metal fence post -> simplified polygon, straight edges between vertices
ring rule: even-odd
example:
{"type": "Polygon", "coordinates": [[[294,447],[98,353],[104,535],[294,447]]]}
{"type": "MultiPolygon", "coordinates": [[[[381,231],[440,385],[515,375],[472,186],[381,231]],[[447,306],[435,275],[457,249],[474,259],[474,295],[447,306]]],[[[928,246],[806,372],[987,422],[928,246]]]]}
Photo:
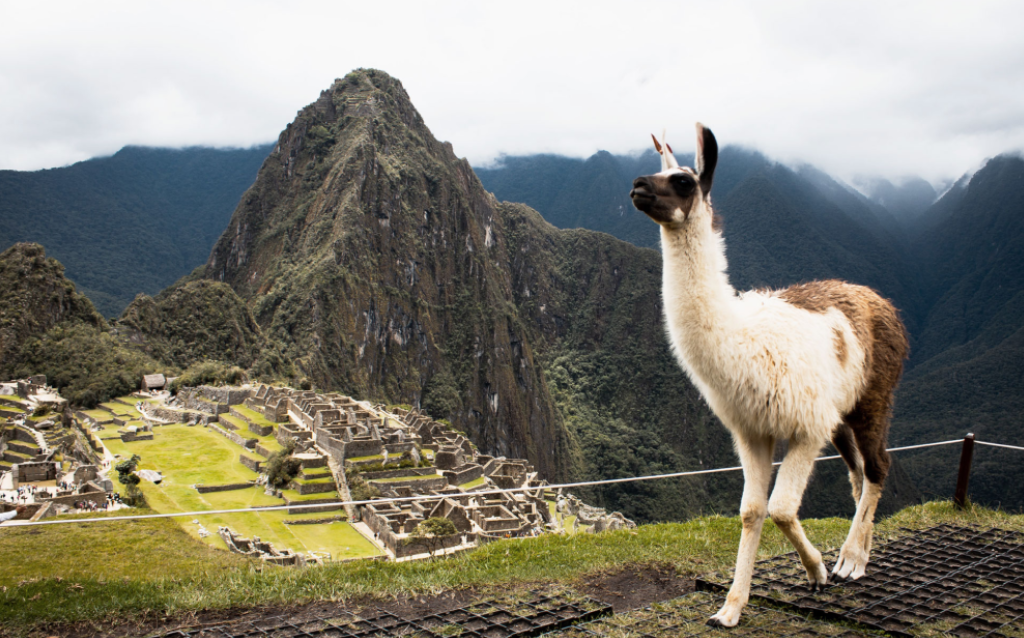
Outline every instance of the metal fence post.
{"type": "Polygon", "coordinates": [[[956,488],[953,501],[957,508],[964,508],[968,497],[968,488],[970,476],[975,438],[974,433],[969,433],[964,437],[960,461],[959,470],[956,488]]]}

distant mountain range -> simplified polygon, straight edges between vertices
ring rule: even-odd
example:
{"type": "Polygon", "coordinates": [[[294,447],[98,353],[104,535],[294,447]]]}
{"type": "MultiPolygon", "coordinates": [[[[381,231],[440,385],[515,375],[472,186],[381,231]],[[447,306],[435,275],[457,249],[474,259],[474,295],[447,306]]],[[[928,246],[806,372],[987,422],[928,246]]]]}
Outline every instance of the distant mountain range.
{"type": "Polygon", "coordinates": [[[29,172],[0,170],[0,249],[17,242],[36,242],[45,245],[50,255],[63,263],[69,276],[106,317],[117,317],[139,292],[155,294],[204,262],[214,242],[224,229],[242,193],[251,185],[271,146],[266,144],[248,149],[215,149],[198,147],[182,149],[127,147],[110,157],[87,160],[67,167],[29,172]]]}
{"type": "MultiPolygon", "coordinates": [[[[358,71],[336,82],[287,127],[274,147],[238,151],[126,149],[112,158],[48,172],[44,188],[38,173],[0,176],[0,229],[20,228],[16,239],[38,239],[68,264],[68,272],[110,317],[131,300],[121,319],[109,326],[77,306],[51,319],[12,324],[0,373],[83,369],[58,382],[83,401],[96,399],[141,371],[163,367],[195,372],[204,359],[239,366],[262,379],[315,386],[380,401],[419,405],[460,428],[486,452],[527,457],[549,478],[600,478],[733,465],[728,437],[670,357],[661,320],[658,227],[632,208],[627,195],[633,178],[658,170],[654,153],[623,157],[601,152],[585,160],[546,155],[505,158],[500,166],[475,170],[432,135],[398,81],[378,71],[358,71]],[[27,211],[61,212],[74,232],[47,233],[27,211]],[[128,170],[139,155],[152,159],[145,172],[128,170]],[[127,246],[154,247],[139,261],[127,246]],[[84,278],[90,264],[105,275],[84,278]],[[91,206],[76,210],[75,192],[91,206]]],[[[988,440],[1024,445],[1024,365],[1019,352],[1024,344],[1024,160],[1003,155],[954,185],[940,198],[916,181],[862,186],[867,196],[810,167],[789,168],[743,148],[725,147],[720,158],[712,201],[723,218],[732,281],[739,289],[834,277],[872,286],[897,303],[912,335],[913,356],[898,394],[892,441],[901,444],[959,437],[969,429],[988,440]]],[[[724,476],[594,489],[589,498],[645,521],[736,509],[739,477],[724,476]]],[[[882,511],[890,511],[927,495],[950,495],[957,450],[942,448],[899,456],[882,511]]],[[[19,309],[68,285],[36,249],[22,245],[0,256],[0,276],[19,309]],[[11,273],[41,271],[38,286],[11,273]]],[[[1024,461],[1009,451],[980,450],[973,494],[981,502],[1024,506],[1024,461]]],[[[805,503],[805,514],[849,514],[852,509],[841,465],[822,464],[805,503]]]]}

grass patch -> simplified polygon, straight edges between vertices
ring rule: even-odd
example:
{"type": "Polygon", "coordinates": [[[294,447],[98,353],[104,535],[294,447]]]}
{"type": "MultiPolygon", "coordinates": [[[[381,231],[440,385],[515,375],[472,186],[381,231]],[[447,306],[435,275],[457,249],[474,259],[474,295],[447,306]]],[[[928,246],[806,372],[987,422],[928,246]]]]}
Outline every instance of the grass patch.
{"type": "Polygon", "coordinates": [[[111,421],[114,415],[104,410],[96,409],[82,411],[83,413],[99,423],[111,421]]]}
{"type": "Polygon", "coordinates": [[[333,477],[317,478],[305,478],[300,476],[296,476],[293,480],[298,483],[303,485],[318,484],[323,484],[327,483],[332,484],[335,482],[333,477]]]}
{"type": "Polygon", "coordinates": [[[475,488],[486,484],[486,477],[482,476],[478,478],[463,484],[460,484],[459,487],[467,490],[475,488]]]}
{"type": "MultiPolygon", "coordinates": [[[[314,600],[342,600],[364,595],[403,596],[467,587],[500,590],[533,588],[538,583],[569,583],[591,573],[634,563],[671,562],[686,578],[733,566],[740,527],[739,519],[711,515],[682,523],[662,523],[597,535],[549,535],[533,539],[494,542],[474,551],[431,561],[394,563],[358,562],[297,569],[259,569],[238,557],[215,552],[185,537],[175,525],[160,520],[145,525],[166,524],[158,543],[146,538],[144,526],[129,531],[122,523],[104,523],[102,529],[87,526],[4,528],[0,544],[5,559],[0,567],[0,582],[10,589],[0,594],[0,624],[29,632],[38,623],[102,618],[103,614],[283,603],[314,600]],[[28,575],[50,579],[16,588],[16,584],[28,575]],[[83,585],[84,590],[69,593],[67,578],[83,585]],[[104,548],[103,560],[94,560],[95,547],[104,548]],[[63,538],[57,553],[49,538],[63,538]]],[[[896,535],[899,527],[921,528],[945,522],[1024,528],[1024,516],[1012,516],[979,508],[958,512],[947,502],[909,508],[875,526],[879,541],[896,535]]],[[[850,521],[833,518],[804,521],[808,537],[822,551],[838,548],[845,540],[850,521]]],[[[793,551],[774,524],[767,521],[758,558],[763,558],[793,551]]],[[[295,525],[290,528],[313,527],[299,536],[312,546],[319,536],[344,525],[336,523],[329,525],[295,525]]]]}
{"type": "Polygon", "coordinates": [[[378,460],[382,461],[384,457],[381,453],[377,455],[373,455],[358,457],[350,457],[346,458],[346,462],[350,461],[353,462],[361,462],[374,460],[378,460]]]}
{"type": "MultiPolygon", "coordinates": [[[[734,561],[741,526],[738,519],[712,516],[681,523],[667,523],[602,534],[548,535],[532,539],[497,541],[476,550],[433,561],[402,563],[359,562],[298,569],[261,569],[239,557],[213,551],[189,538],[176,526],[166,521],[0,529],[0,551],[6,557],[0,566],[0,582],[9,588],[0,594],[0,624],[27,633],[44,622],[100,619],[106,614],[128,614],[288,603],[315,600],[343,600],[365,595],[404,596],[474,586],[488,591],[531,590],[540,582],[570,583],[587,574],[616,569],[628,564],[672,563],[683,577],[730,569],[734,561]],[[16,586],[28,574],[47,579],[16,586]],[[82,590],[69,591],[69,579],[84,586],[82,590]],[[97,561],[95,551],[104,552],[97,561]]],[[[876,525],[878,542],[896,535],[900,527],[921,528],[943,523],[994,525],[1024,529],[1024,518],[978,508],[958,512],[948,501],[910,508],[876,525]]],[[[805,520],[806,535],[823,552],[840,546],[848,530],[849,520],[835,519],[805,520]]],[[[769,520],[765,525],[759,559],[793,551],[779,530],[769,520]]],[[[322,526],[290,526],[315,528],[299,536],[313,546],[319,535],[344,526],[338,523],[322,526]]]]}
{"type": "Polygon", "coordinates": [[[18,396],[14,395],[0,395],[0,399],[1,399],[23,403],[24,399],[18,396]]]}
{"type": "Polygon", "coordinates": [[[114,413],[115,415],[129,417],[135,419],[140,419],[142,415],[133,407],[117,402],[108,402],[99,404],[102,406],[109,409],[109,411],[114,413]]]}
{"type": "Polygon", "coordinates": [[[275,426],[275,423],[267,419],[261,414],[242,405],[236,405],[231,408],[243,415],[246,419],[255,425],[264,426],[275,426]]]}
{"type": "Polygon", "coordinates": [[[236,427],[240,431],[248,431],[248,424],[240,418],[223,412],[218,418],[220,422],[227,422],[236,427]]]}

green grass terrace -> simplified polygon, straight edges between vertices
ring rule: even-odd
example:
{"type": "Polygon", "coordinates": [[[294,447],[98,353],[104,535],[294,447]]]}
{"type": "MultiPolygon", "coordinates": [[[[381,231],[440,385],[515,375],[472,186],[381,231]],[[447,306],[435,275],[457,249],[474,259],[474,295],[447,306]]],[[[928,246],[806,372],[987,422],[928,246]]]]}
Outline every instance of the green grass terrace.
{"type": "MultiPolygon", "coordinates": [[[[156,428],[153,440],[125,443],[118,439],[102,441],[112,453],[126,459],[136,453],[141,457],[140,468],[161,471],[164,477],[159,486],[144,480],[140,485],[150,507],[156,512],[165,513],[285,506],[285,500],[266,494],[264,488],[259,486],[200,494],[193,485],[229,485],[256,481],[257,474],[238,462],[244,449],[208,427],[175,424],[156,428]]],[[[328,552],[334,559],[373,556],[378,552],[370,543],[354,532],[348,524],[289,526],[283,524],[284,518],[295,519],[285,510],[262,512],[243,512],[203,516],[197,525],[191,518],[175,518],[175,522],[194,540],[213,547],[226,550],[226,546],[216,532],[221,524],[246,537],[257,536],[277,547],[300,552],[311,551],[328,552]],[[200,524],[211,534],[200,538],[200,524]]],[[[308,501],[312,497],[338,499],[337,491],[295,498],[308,501]]]]}
{"type": "MultiPolygon", "coordinates": [[[[180,526],[167,519],[0,529],[0,625],[11,635],[55,635],[52,623],[91,621],[98,627],[115,619],[161,618],[206,609],[288,604],[321,600],[342,601],[366,597],[414,596],[473,587],[483,596],[520,591],[525,594],[547,584],[578,584],[589,578],[635,566],[656,565],[688,578],[732,567],[741,527],[738,517],[709,516],[685,522],[645,525],[635,529],[597,534],[547,535],[530,539],[497,541],[470,552],[428,561],[399,563],[366,561],[270,570],[257,562],[203,545],[180,526]]],[[[909,508],[875,525],[876,545],[899,533],[901,528],[920,529],[943,523],[992,525],[1024,530],[1024,518],[981,508],[957,510],[947,501],[909,508]]],[[[822,552],[840,547],[850,526],[848,519],[805,520],[806,535],[822,552]]],[[[761,559],[793,551],[776,526],[767,521],[757,557],[761,559]]],[[[344,527],[336,523],[321,528],[344,527]]]]}

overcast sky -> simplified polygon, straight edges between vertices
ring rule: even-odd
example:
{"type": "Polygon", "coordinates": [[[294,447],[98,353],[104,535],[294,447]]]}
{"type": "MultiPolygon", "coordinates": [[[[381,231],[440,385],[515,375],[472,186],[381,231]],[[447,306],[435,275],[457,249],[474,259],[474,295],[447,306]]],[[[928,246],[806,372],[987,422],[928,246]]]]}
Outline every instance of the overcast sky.
{"type": "Polygon", "coordinates": [[[578,3],[560,2],[256,2],[0,2],[0,169],[34,170],[110,154],[127,144],[245,146],[269,141],[335,79],[358,67],[377,67],[400,79],[433,132],[478,166],[501,155],[546,152],[585,156],[601,149],[622,153],[646,148],[649,133],[666,129],[675,148],[692,148],[693,122],[699,119],[714,130],[721,144],[744,144],[787,163],[806,161],[846,180],[873,174],[895,177],[916,173],[936,183],[977,167],[985,158],[1024,147],[1024,2],[822,2],[578,3]]]}

